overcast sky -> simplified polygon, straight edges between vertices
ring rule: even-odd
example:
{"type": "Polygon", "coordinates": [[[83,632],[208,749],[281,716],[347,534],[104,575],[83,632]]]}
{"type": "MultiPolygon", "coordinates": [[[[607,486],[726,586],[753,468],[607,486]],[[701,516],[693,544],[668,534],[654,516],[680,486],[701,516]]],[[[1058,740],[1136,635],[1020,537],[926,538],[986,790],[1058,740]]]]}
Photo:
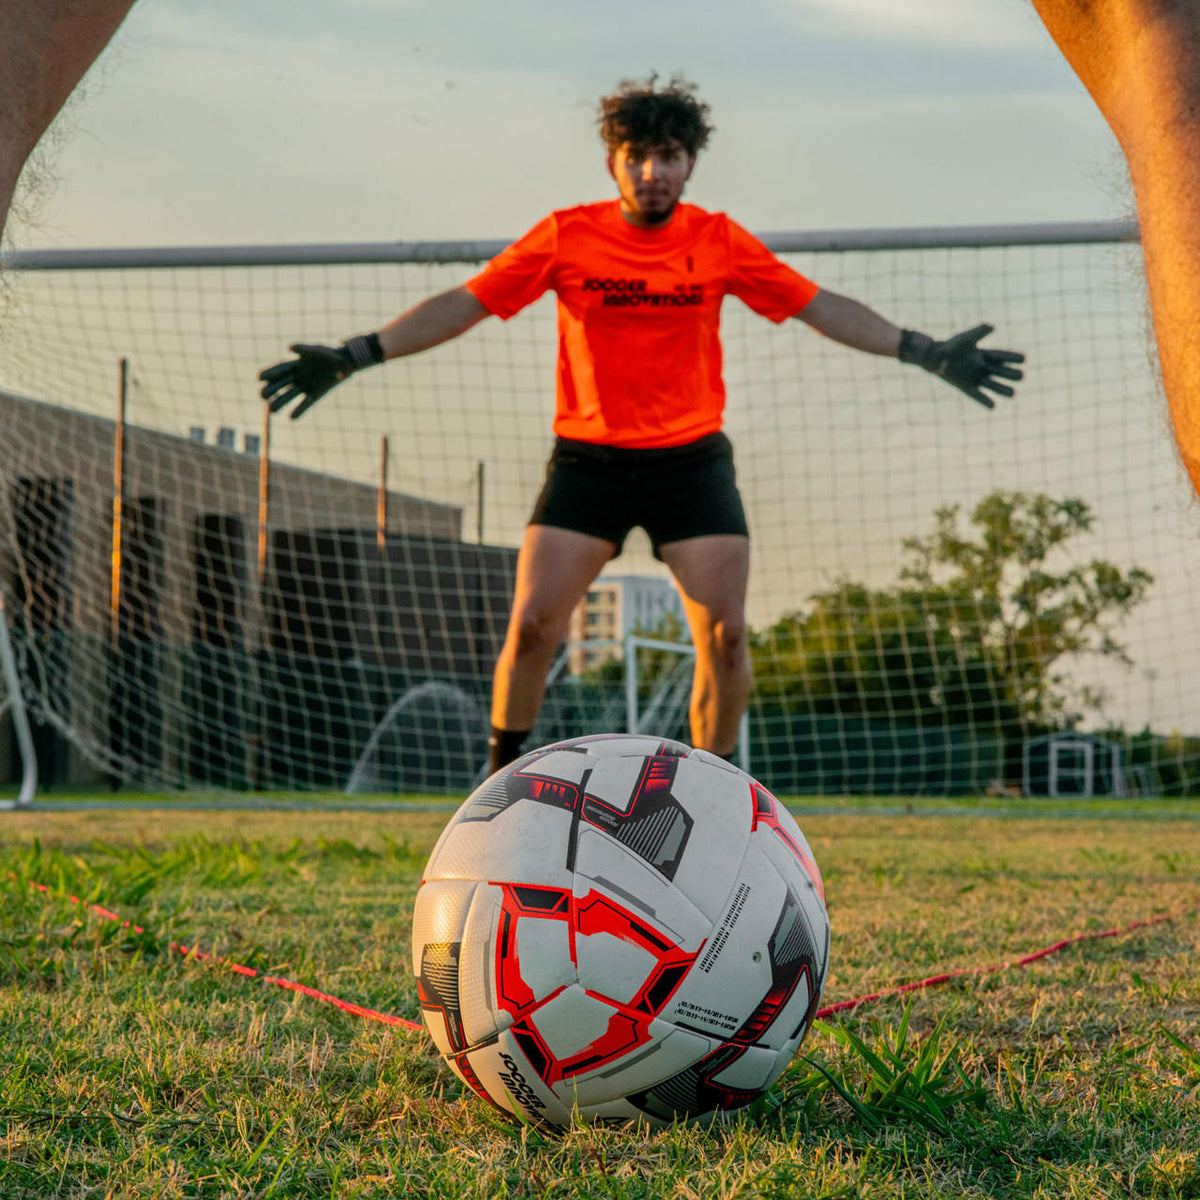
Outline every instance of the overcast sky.
{"type": "Polygon", "coordinates": [[[141,0],[62,121],[51,160],[58,180],[40,201],[36,221],[11,231],[19,246],[371,240],[516,236],[550,209],[611,194],[594,125],[595,98],[624,76],[683,71],[700,85],[718,128],[688,196],[757,230],[1108,218],[1128,215],[1128,193],[1116,144],[1025,0],[606,0],[604,4],[535,0],[458,0],[440,5],[399,0],[212,0],[141,0]]]}

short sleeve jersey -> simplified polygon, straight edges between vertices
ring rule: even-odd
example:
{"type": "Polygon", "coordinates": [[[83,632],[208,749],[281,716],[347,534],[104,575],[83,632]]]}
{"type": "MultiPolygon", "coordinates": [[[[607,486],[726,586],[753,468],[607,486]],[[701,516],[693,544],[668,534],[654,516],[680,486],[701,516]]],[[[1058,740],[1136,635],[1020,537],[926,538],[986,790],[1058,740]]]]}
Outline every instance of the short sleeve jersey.
{"type": "Polygon", "coordinates": [[[557,294],[559,344],[554,432],[560,437],[616,446],[653,448],[686,444],[720,429],[725,401],[719,321],[723,296],[733,294],[762,316],[780,322],[800,312],[817,293],[818,286],[775,257],[762,243],[723,214],[680,203],[666,227],[643,229],[627,222],[615,200],[554,212],[494,259],[465,285],[489,312],[506,320],[550,290],[557,294]]]}

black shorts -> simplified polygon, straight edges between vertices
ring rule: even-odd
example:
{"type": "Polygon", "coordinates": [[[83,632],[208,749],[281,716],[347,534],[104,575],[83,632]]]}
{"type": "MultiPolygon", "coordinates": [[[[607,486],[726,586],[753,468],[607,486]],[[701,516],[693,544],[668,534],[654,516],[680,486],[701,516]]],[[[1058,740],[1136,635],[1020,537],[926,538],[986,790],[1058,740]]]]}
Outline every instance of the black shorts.
{"type": "Polygon", "coordinates": [[[528,523],[568,529],[611,541],[619,554],[629,530],[640,525],[650,538],[656,557],[660,546],[691,537],[725,534],[748,536],[748,526],[736,481],[731,442],[723,433],[714,433],[686,445],[656,449],[631,449],[558,438],[548,463],[545,482],[528,523]]]}

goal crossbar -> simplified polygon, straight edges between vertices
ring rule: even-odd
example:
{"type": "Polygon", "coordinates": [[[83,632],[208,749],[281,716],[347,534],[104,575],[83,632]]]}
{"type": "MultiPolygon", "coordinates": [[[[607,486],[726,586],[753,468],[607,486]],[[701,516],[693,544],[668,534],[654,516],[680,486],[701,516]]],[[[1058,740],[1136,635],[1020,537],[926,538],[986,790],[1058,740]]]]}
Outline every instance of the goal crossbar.
{"type": "MultiPolygon", "coordinates": [[[[212,246],[138,247],[15,250],[0,254],[0,266],[14,270],[81,270],[227,267],[344,265],[374,263],[443,264],[483,262],[495,256],[510,243],[505,239],[212,246]]],[[[916,249],[954,249],[1015,246],[1107,244],[1138,241],[1139,233],[1135,220],[1068,222],[770,232],[758,236],[775,253],[829,253],[916,249]]]]}

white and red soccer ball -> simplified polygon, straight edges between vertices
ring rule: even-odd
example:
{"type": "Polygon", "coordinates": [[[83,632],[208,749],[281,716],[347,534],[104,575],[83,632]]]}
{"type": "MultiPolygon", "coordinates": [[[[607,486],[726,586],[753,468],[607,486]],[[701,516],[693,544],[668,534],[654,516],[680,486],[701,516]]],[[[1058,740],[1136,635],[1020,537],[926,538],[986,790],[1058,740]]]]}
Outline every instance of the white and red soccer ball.
{"type": "Polygon", "coordinates": [[[557,743],[531,752],[481,785],[454,815],[432,852],[415,902],[412,960],[425,1022],[445,1061],[477,1094],[504,1111],[544,1123],[708,1118],[746,1106],[773,1084],[800,1046],[817,1007],[828,963],[829,930],[821,878],[810,848],[794,819],[761,785],[723,760],[677,742],[642,736],[604,735],[557,743]]]}

